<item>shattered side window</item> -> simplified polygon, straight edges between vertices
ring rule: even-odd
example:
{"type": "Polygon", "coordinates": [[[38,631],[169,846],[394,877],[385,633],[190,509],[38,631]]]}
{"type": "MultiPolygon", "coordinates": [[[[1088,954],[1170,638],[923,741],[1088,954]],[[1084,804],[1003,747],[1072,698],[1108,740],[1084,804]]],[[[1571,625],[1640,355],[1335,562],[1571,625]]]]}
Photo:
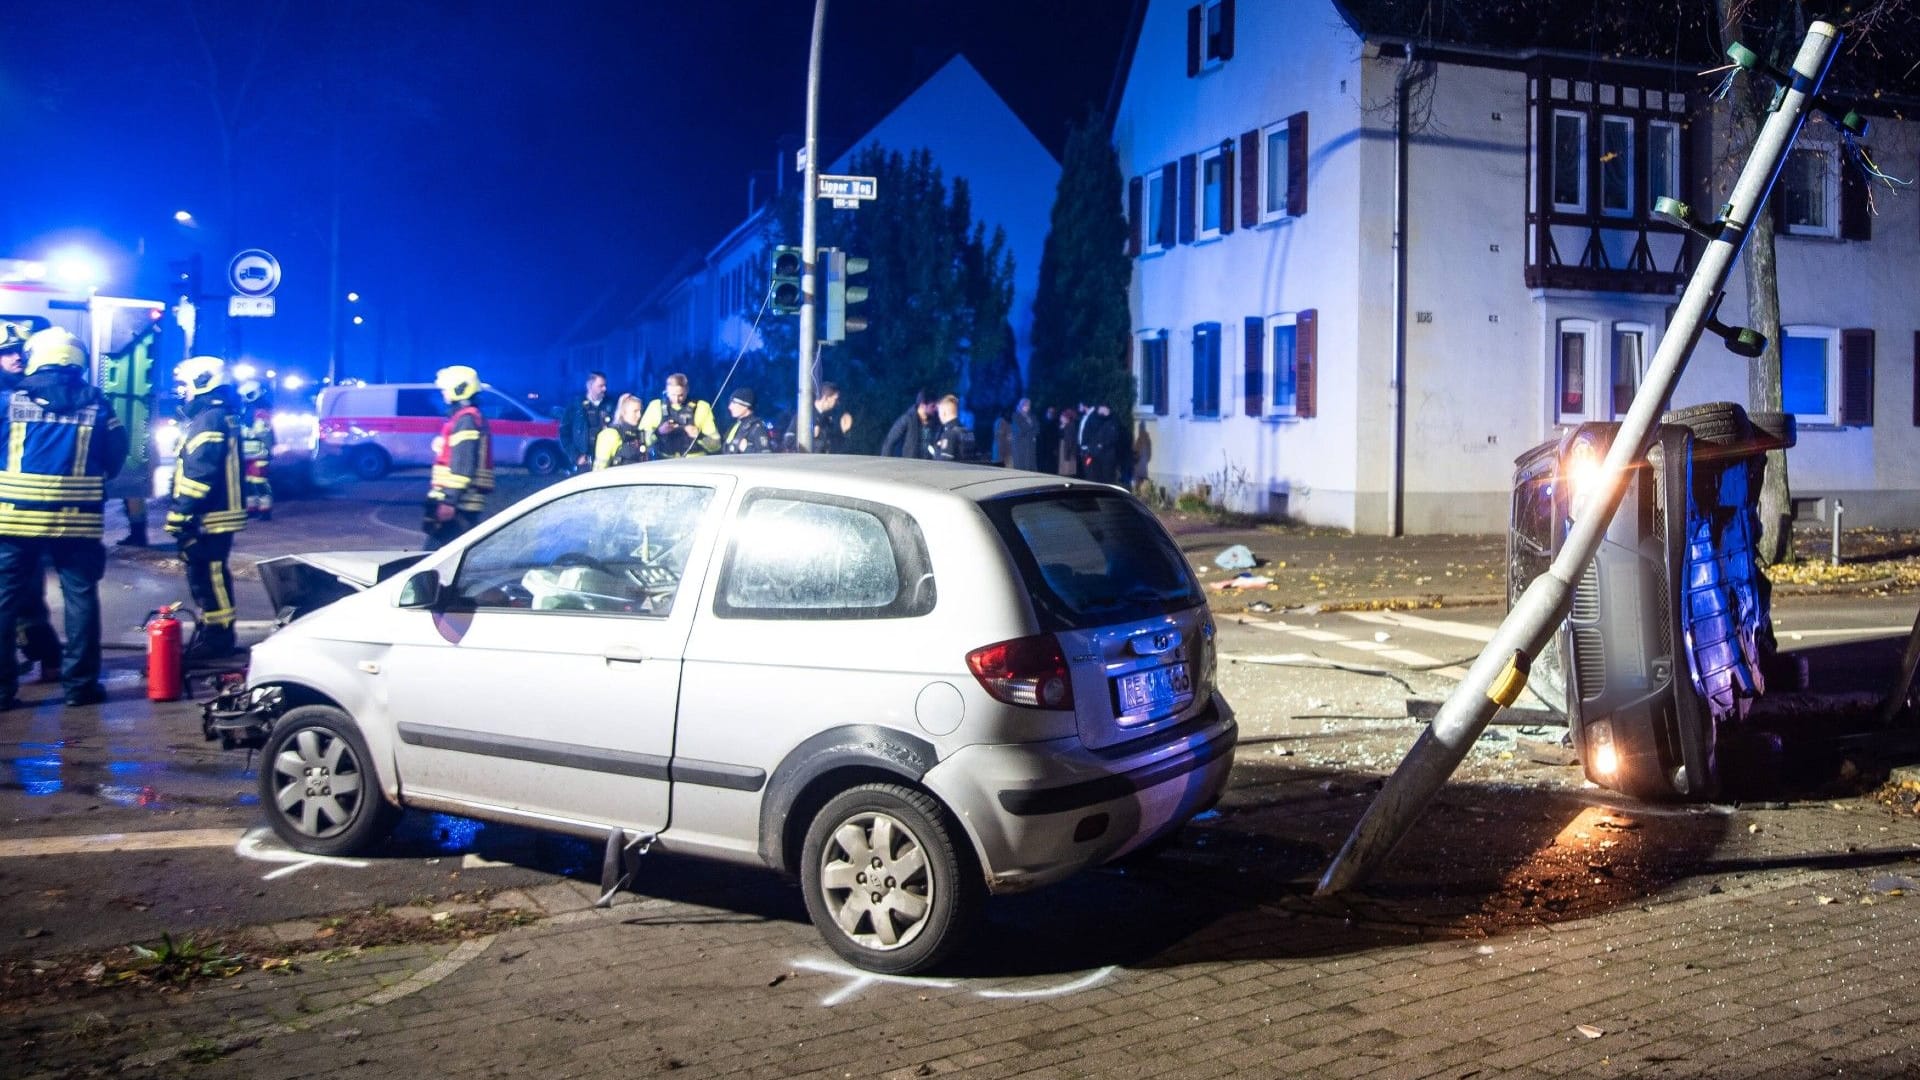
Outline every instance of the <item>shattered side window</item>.
{"type": "Polygon", "coordinates": [[[834,619],[908,617],[930,612],[935,598],[933,580],[917,524],[895,508],[813,494],[757,492],[749,496],[733,527],[733,535],[714,610],[721,617],[834,619]]]}

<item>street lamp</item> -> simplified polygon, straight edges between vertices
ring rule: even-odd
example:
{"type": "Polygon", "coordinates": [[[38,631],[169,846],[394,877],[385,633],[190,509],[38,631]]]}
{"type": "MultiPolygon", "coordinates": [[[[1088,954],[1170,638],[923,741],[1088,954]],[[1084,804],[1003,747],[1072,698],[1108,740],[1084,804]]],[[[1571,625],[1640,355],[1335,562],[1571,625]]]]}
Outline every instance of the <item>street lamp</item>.
{"type": "Polygon", "coordinates": [[[189,211],[182,209],[174,212],[173,219],[179,224],[188,228],[199,228],[199,223],[189,211]]]}
{"type": "Polygon", "coordinates": [[[346,294],[346,300],[351,303],[357,303],[361,296],[356,292],[351,291],[346,294]]]}
{"type": "Polygon", "coordinates": [[[355,326],[364,324],[364,317],[357,314],[352,317],[352,322],[355,326]]]}

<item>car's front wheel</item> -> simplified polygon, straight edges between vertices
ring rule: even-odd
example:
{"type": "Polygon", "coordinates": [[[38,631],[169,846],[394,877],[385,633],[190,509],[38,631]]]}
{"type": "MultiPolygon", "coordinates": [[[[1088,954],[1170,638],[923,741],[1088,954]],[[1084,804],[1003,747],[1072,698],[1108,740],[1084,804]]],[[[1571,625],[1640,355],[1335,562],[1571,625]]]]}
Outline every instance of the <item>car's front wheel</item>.
{"type": "Polygon", "coordinates": [[[333,706],[311,705],[291,710],[275,724],[263,749],[259,778],[261,797],[274,832],[291,847],[310,854],[343,855],[364,849],[386,836],[397,819],[399,811],[385,800],[363,739],[346,714],[333,706]]]}
{"type": "Polygon", "coordinates": [[[900,785],[868,784],[853,788],[830,800],[814,818],[803,844],[802,883],[809,915],[833,951],[862,968],[888,974],[909,974],[936,965],[964,940],[984,901],[984,885],[969,846],[933,798],[900,785]]]}

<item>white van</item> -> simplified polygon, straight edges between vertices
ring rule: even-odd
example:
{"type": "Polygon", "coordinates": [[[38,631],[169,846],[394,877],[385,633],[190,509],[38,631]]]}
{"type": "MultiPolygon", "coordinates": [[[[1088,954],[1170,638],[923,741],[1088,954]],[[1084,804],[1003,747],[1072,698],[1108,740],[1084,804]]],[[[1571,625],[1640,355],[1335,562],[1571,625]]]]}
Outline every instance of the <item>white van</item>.
{"type": "MultiPolygon", "coordinates": [[[[322,390],[316,403],[317,428],[314,459],[317,467],[332,465],[354,478],[376,480],[397,467],[431,465],[448,408],[439,390],[431,383],[339,385],[322,390]]],[[[489,422],[496,465],[523,465],[534,474],[549,475],[560,471],[566,462],[560,446],[557,421],[537,417],[518,402],[490,388],[483,388],[475,402],[489,422]]]]}

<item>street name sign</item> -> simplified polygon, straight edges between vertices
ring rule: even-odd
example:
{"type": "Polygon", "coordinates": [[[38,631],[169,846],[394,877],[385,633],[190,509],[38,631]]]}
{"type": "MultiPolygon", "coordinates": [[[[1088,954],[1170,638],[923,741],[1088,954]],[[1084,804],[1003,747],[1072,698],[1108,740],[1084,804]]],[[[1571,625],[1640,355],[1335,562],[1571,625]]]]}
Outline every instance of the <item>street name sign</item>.
{"type": "Polygon", "coordinates": [[[876,177],[860,176],[819,175],[817,197],[834,199],[837,206],[841,200],[873,200],[877,198],[877,181],[876,177]]]}

